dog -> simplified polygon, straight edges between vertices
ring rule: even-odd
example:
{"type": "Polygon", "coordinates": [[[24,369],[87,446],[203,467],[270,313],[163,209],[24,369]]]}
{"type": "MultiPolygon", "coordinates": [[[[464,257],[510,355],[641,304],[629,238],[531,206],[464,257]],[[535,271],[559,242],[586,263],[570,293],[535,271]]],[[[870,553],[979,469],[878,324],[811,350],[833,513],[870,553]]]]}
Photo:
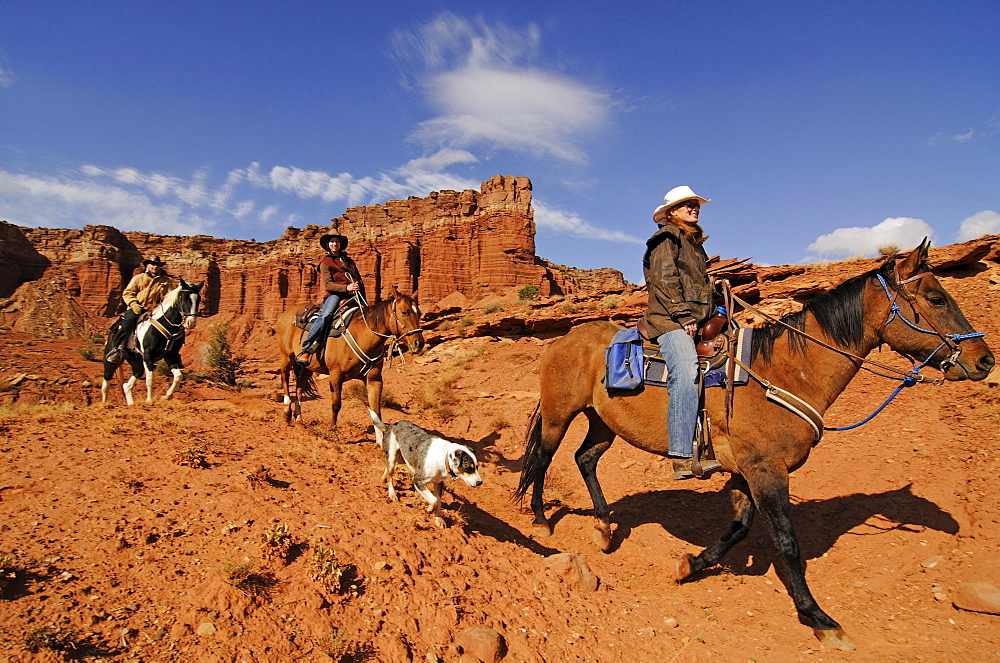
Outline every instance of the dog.
{"type": "Polygon", "coordinates": [[[387,482],[389,498],[398,502],[391,475],[400,456],[413,476],[412,482],[415,489],[428,503],[427,514],[433,514],[434,527],[441,528],[448,526],[441,514],[441,486],[448,477],[460,478],[471,487],[479,487],[482,483],[476,457],[470,448],[432,435],[411,422],[403,420],[388,424],[383,423],[375,412],[369,409],[370,416],[375,426],[376,439],[386,455],[386,468],[381,479],[387,482]]]}

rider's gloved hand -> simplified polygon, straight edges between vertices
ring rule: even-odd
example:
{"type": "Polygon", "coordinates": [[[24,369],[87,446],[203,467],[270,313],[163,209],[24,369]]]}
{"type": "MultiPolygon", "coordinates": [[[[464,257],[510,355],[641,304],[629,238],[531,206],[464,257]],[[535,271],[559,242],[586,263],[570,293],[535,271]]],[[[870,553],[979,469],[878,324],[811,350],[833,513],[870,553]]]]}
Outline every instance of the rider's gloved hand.
{"type": "Polygon", "coordinates": [[[141,305],[137,302],[133,302],[130,304],[130,308],[134,314],[138,315],[142,313],[143,309],[141,305]]]}

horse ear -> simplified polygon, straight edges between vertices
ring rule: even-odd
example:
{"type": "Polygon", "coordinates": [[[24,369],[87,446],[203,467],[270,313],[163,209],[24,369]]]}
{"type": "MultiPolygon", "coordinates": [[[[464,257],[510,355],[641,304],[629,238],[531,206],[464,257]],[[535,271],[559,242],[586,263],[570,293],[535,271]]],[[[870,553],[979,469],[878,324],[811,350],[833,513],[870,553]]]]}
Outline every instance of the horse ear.
{"type": "Polygon", "coordinates": [[[201,282],[195,286],[193,286],[196,290],[200,291],[203,287],[205,283],[204,279],[202,282],[201,282]]]}
{"type": "Polygon", "coordinates": [[[914,248],[899,265],[898,272],[901,279],[905,280],[921,272],[927,262],[930,242],[926,236],[918,247],[914,248]]]}
{"type": "Polygon", "coordinates": [[[390,298],[394,298],[392,299],[398,298],[399,293],[395,284],[392,284],[389,291],[390,298]]]}
{"type": "Polygon", "coordinates": [[[189,288],[189,284],[182,278],[184,277],[178,277],[182,288],[187,289],[189,288]]]}

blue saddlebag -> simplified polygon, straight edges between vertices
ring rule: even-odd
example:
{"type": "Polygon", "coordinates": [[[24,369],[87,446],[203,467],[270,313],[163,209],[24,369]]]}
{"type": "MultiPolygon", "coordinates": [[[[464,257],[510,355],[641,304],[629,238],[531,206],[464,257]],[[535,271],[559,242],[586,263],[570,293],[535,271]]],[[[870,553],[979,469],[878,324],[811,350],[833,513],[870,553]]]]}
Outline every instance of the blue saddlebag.
{"type": "Polygon", "coordinates": [[[606,350],[606,364],[605,387],[610,392],[614,390],[633,390],[639,388],[643,383],[643,358],[642,341],[636,328],[618,331],[612,340],[611,344],[606,350]]]}

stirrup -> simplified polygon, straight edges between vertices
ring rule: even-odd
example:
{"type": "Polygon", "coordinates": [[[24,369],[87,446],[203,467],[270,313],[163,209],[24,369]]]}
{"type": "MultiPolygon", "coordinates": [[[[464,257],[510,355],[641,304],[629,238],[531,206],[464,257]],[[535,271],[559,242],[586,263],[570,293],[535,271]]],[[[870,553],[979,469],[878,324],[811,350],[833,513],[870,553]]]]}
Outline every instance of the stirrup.
{"type": "Polygon", "coordinates": [[[114,347],[107,352],[105,356],[105,360],[109,363],[113,364],[118,363],[122,360],[123,350],[119,347],[114,347]]]}

